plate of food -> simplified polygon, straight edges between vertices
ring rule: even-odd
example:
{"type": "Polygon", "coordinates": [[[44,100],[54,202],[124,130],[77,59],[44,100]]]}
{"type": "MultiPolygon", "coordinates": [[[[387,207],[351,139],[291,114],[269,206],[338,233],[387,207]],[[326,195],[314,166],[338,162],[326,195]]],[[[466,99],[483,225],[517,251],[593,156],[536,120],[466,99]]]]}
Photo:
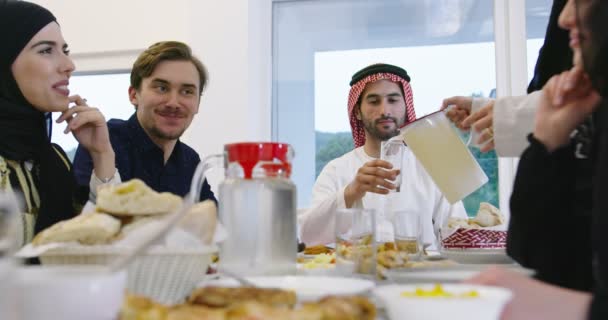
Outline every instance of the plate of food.
{"type": "Polygon", "coordinates": [[[302,251],[298,253],[298,262],[304,262],[304,260],[314,259],[317,255],[324,254],[330,254],[334,253],[334,249],[330,247],[323,245],[318,245],[314,246],[305,246],[305,247],[302,251]]]}
{"type": "MultiPolygon", "coordinates": [[[[450,265],[437,265],[425,267],[411,268],[401,268],[388,270],[384,273],[387,279],[398,283],[457,283],[472,277],[488,267],[487,265],[465,265],[454,264],[450,265]]],[[[529,276],[534,274],[533,270],[524,268],[516,264],[502,266],[506,269],[529,276]]]]}
{"type": "Polygon", "coordinates": [[[508,256],[505,249],[442,249],[440,251],[441,255],[449,259],[457,262],[461,264],[514,264],[515,262],[512,258],[508,256]]]}
{"type": "MultiPolygon", "coordinates": [[[[375,283],[369,280],[354,278],[338,277],[316,276],[257,276],[253,277],[246,277],[246,279],[252,282],[259,288],[272,288],[293,291],[297,296],[299,302],[315,301],[329,295],[338,296],[343,296],[364,294],[375,287],[375,283]]],[[[226,277],[216,281],[210,281],[203,284],[204,287],[209,286],[232,287],[238,286],[238,281],[226,277]]]]}
{"type": "Polygon", "coordinates": [[[171,305],[162,304],[146,297],[128,294],[125,298],[120,315],[121,320],[157,319],[155,320],[186,319],[263,319],[268,320],[281,319],[315,319],[336,320],[340,319],[363,320],[375,320],[377,314],[376,307],[367,297],[359,296],[328,296],[316,301],[311,301],[304,304],[298,304],[295,293],[291,290],[245,287],[204,287],[195,289],[187,298],[185,302],[171,305]]]}
{"type": "Polygon", "coordinates": [[[335,253],[323,253],[316,255],[309,259],[303,259],[302,261],[298,260],[297,267],[298,273],[312,275],[322,275],[331,274],[334,272],[336,264],[335,265],[336,260],[335,253]]]}

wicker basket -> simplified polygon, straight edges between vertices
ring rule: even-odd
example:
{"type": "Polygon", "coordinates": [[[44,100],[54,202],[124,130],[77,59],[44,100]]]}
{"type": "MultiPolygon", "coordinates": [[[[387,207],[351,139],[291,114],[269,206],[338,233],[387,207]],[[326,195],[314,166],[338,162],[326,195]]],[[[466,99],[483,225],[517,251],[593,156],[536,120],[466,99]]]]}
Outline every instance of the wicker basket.
{"type": "MultiPolygon", "coordinates": [[[[182,302],[204,276],[211,261],[213,253],[217,252],[217,246],[210,246],[198,249],[152,248],[146,254],[139,257],[129,266],[128,273],[127,288],[130,293],[144,295],[164,304],[173,304],[182,302]]],[[[110,265],[115,259],[128,252],[123,249],[107,246],[60,248],[50,250],[39,256],[43,265],[80,265],[84,264],[91,265],[110,265]]]]}

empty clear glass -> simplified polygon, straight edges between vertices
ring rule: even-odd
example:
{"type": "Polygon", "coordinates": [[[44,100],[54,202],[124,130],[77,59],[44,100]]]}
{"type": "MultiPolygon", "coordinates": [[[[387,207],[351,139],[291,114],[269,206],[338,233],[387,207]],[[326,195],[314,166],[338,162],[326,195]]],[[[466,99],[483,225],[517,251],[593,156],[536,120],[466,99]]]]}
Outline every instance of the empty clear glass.
{"type": "MultiPolygon", "coordinates": [[[[381,144],[380,159],[388,162],[392,164],[392,170],[402,170],[403,156],[405,145],[402,139],[398,138],[394,138],[387,141],[383,141],[381,144]]],[[[390,182],[395,184],[396,188],[390,191],[399,193],[402,179],[401,171],[397,176],[395,180],[390,182]]]]}

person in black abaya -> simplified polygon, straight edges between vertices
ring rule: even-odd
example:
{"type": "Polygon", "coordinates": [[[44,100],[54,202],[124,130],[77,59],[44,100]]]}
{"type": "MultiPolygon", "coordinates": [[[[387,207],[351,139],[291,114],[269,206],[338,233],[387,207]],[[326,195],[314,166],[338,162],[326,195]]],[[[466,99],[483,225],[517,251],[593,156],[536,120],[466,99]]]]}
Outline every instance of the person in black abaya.
{"type": "Polygon", "coordinates": [[[67,122],[66,132],[71,132],[75,137],[94,156],[95,172],[100,179],[109,179],[115,175],[114,154],[108,136],[108,132],[104,117],[97,109],[87,106],[85,100],[76,95],[71,96],[69,90],[69,80],[75,68],[59,26],[53,14],[41,6],[23,1],[0,1],[0,99],[0,191],[18,193],[23,203],[21,244],[29,242],[34,234],[59,221],[72,217],[78,213],[76,205],[78,193],[70,161],[61,147],[50,142],[48,116],[51,112],[62,112],[57,122],[67,122]]]}

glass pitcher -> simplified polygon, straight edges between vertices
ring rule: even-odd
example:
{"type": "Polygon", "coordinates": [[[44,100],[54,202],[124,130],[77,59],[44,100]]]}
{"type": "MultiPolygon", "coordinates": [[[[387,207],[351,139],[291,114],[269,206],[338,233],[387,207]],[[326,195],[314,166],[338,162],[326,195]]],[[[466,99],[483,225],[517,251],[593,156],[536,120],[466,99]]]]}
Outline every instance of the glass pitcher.
{"type": "Polygon", "coordinates": [[[224,155],[212,155],[201,161],[192,182],[194,188],[190,194],[191,197],[198,197],[207,169],[222,166],[225,170],[225,179],[219,184],[218,193],[219,219],[228,232],[228,237],[220,245],[219,271],[225,270],[242,275],[272,275],[295,274],[297,253],[296,210],[296,187],[290,179],[294,151],[290,145],[282,143],[263,142],[265,143],[237,143],[224,145],[224,155]]]}
{"type": "Polygon", "coordinates": [[[457,135],[443,111],[439,111],[418,119],[401,129],[401,137],[406,143],[442,192],[448,201],[452,204],[462,199],[488,182],[488,178],[469,150],[457,135]]]}

